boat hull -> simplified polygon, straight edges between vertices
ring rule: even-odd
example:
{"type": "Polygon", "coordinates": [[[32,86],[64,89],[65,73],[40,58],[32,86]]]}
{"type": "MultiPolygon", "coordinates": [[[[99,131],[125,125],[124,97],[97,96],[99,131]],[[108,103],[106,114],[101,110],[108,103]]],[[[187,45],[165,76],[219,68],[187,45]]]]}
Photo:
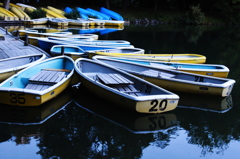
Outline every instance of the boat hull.
{"type": "Polygon", "coordinates": [[[152,77],[141,75],[136,74],[132,73],[132,74],[137,76],[154,84],[166,89],[170,91],[177,92],[179,91],[187,93],[201,94],[208,95],[213,95],[225,97],[229,95],[232,90],[234,83],[227,87],[214,87],[210,85],[209,86],[198,84],[200,85],[195,84],[185,83],[174,81],[163,79],[152,77]]]}
{"type": "Polygon", "coordinates": [[[95,59],[99,58],[104,59],[113,59],[123,61],[132,62],[138,64],[149,66],[151,66],[155,68],[160,68],[180,71],[197,74],[210,76],[217,77],[225,78],[228,76],[229,70],[226,66],[222,65],[210,64],[198,64],[180,63],[162,62],[156,61],[140,60],[128,58],[121,58],[110,56],[100,56],[98,55],[94,57],[95,59]]]}
{"type": "Polygon", "coordinates": [[[50,91],[45,94],[41,95],[42,94],[34,94],[31,92],[25,91],[23,90],[19,92],[20,91],[1,91],[0,94],[0,99],[1,103],[9,105],[28,106],[37,106],[42,104],[46,102],[60,94],[61,92],[67,88],[70,83],[70,79],[68,80],[58,87],[50,91]]]}
{"type": "Polygon", "coordinates": [[[174,62],[185,63],[189,63],[202,64],[206,62],[206,57],[202,55],[196,54],[141,54],[143,55],[129,54],[116,53],[109,56],[119,57],[128,58],[143,60],[155,61],[168,62],[174,62]]]}
{"type": "Polygon", "coordinates": [[[220,96],[224,97],[230,95],[235,82],[235,80],[231,79],[224,78],[212,77],[204,75],[195,74],[163,68],[158,68],[141,64],[113,59],[102,58],[96,56],[94,59],[122,70],[132,74],[141,78],[170,91],[177,92],[182,92],[198,94],[213,95],[220,96]]]}
{"type": "Polygon", "coordinates": [[[1,60],[0,61],[1,68],[0,69],[0,82],[4,81],[5,80],[11,76],[15,74],[21,70],[27,67],[43,60],[46,58],[46,55],[44,54],[40,55],[32,55],[22,56],[10,58],[5,59],[1,60]]]}
{"type": "Polygon", "coordinates": [[[0,84],[0,102],[3,104],[21,106],[37,106],[44,103],[49,100],[55,97],[59,94],[65,89],[67,88],[71,81],[74,71],[74,61],[70,58],[66,56],[57,56],[59,57],[50,58],[41,62],[26,68],[22,70],[16,74],[12,76],[0,84]]]}
{"type": "MultiPolygon", "coordinates": [[[[179,98],[177,95],[150,83],[146,81],[131,75],[118,69],[116,69],[89,59],[79,59],[75,61],[75,69],[79,76],[81,84],[86,88],[93,93],[106,100],[118,106],[126,108],[129,110],[140,113],[161,113],[175,109],[177,106],[179,98]],[[113,84],[102,83],[101,80],[112,77],[113,76],[118,77],[115,80],[120,81],[122,82],[113,84]],[[124,82],[127,78],[128,83],[122,83],[123,80],[124,82]],[[128,89],[122,88],[127,85],[128,89]],[[98,75],[101,71],[102,77],[98,75]],[[129,86],[130,84],[131,88],[129,86]]],[[[114,81],[113,79],[109,81],[114,81]]]]}
{"type": "Polygon", "coordinates": [[[138,101],[130,99],[126,97],[124,97],[118,94],[113,93],[113,92],[100,87],[85,79],[80,76],[79,75],[81,83],[81,84],[85,86],[88,90],[102,98],[109,101],[110,102],[122,107],[124,107],[132,111],[134,111],[140,113],[161,113],[169,111],[174,110],[177,106],[178,101],[173,99],[161,99],[142,101],[138,101]],[[166,103],[166,108],[165,106],[166,103]]]}
{"type": "Polygon", "coordinates": [[[228,71],[226,72],[214,71],[208,72],[210,71],[203,71],[205,70],[201,71],[197,71],[183,70],[178,70],[180,71],[184,71],[185,72],[197,74],[211,76],[225,78],[227,78],[229,73],[228,71]]]}

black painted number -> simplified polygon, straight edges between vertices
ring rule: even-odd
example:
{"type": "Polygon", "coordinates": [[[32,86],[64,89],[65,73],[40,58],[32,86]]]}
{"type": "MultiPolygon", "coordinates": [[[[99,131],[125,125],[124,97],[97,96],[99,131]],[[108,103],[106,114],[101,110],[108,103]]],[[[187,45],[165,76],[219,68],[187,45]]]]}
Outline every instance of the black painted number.
{"type": "Polygon", "coordinates": [[[151,91],[152,87],[149,85],[147,85],[146,88],[145,92],[149,94],[151,93],[151,91]]]}
{"type": "Polygon", "coordinates": [[[195,76],[195,82],[204,82],[204,78],[203,77],[195,76]]]}
{"type": "Polygon", "coordinates": [[[166,99],[162,100],[159,104],[158,101],[159,100],[155,100],[151,101],[151,105],[153,105],[149,110],[149,112],[158,111],[158,110],[163,111],[166,109],[167,105],[167,100],[166,99]]]}
{"type": "Polygon", "coordinates": [[[25,96],[24,98],[25,94],[20,94],[10,93],[10,98],[11,96],[10,101],[12,103],[13,103],[25,104],[26,100],[25,102],[25,96]]]}

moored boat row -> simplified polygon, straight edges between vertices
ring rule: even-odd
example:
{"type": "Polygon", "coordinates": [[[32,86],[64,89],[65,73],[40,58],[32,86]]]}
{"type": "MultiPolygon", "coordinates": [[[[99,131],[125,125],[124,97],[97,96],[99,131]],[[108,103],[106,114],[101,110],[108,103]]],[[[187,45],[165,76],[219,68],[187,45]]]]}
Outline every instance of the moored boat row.
{"type": "Polygon", "coordinates": [[[181,97],[176,92],[210,95],[222,97],[226,97],[230,95],[235,82],[235,80],[226,78],[230,70],[226,66],[205,64],[206,60],[205,56],[197,54],[144,54],[144,49],[136,48],[129,42],[124,40],[97,40],[93,38],[80,38],[54,37],[50,35],[48,38],[34,37],[38,42],[38,46],[42,49],[50,53],[54,57],[32,64],[21,71],[15,71],[14,75],[4,80],[0,85],[0,102],[8,105],[29,106],[37,106],[50,100],[59,94],[70,85],[72,79],[74,70],[81,84],[94,93],[101,97],[117,105],[139,113],[161,113],[173,110],[177,107],[181,97]]]}

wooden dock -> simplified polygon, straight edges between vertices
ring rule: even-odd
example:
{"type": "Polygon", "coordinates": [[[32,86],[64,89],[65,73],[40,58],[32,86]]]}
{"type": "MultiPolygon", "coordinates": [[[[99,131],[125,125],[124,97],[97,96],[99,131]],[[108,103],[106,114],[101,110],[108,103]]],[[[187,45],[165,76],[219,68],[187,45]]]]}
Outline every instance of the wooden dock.
{"type": "Polygon", "coordinates": [[[18,39],[1,27],[0,28],[0,59],[8,58],[12,57],[28,55],[35,54],[44,54],[48,57],[51,57],[48,53],[37,47],[30,44],[26,45],[24,41],[20,39],[18,39]]]}

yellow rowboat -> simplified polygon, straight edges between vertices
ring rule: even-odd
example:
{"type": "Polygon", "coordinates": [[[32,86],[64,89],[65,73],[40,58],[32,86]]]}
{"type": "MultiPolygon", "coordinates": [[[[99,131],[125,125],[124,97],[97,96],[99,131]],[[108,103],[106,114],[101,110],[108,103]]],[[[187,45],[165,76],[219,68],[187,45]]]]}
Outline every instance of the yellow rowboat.
{"type": "Polygon", "coordinates": [[[179,97],[175,94],[150,83],[137,77],[120,70],[96,61],[84,58],[80,58],[75,61],[75,69],[80,78],[81,84],[82,85],[97,95],[106,100],[134,112],[143,113],[161,113],[169,111],[175,109],[178,103],[179,97]]]}
{"type": "MultiPolygon", "coordinates": [[[[127,61],[144,65],[151,66],[157,68],[161,68],[175,70],[192,73],[210,76],[226,78],[228,76],[229,70],[226,66],[222,65],[212,64],[200,64],[184,63],[168,62],[154,61],[148,60],[144,60],[128,58],[120,57],[104,56],[100,56],[100,58],[104,58],[108,59],[109,58],[118,60],[127,61]]],[[[98,58],[99,56],[99,55],[95,57],[98,58]]]]}
{"type": "Polygon", "coordinates": [[[20,38],[24,38],[27,33],[28,37],[50,37],[48,36],[58,37],[70,35],[72,35],[72,32],[60,32],[44,33],[40,33],[36,30],[18,30],[20,38]]]}
{"type": "Polygon", "coordinates": [[[40,8],[43,10],[49,15],[54,18],[66,18],[66,17],[62,15],[52,11],[46,8],[42,8],[44,7],[40,8]]]}
{"type": "Polygon", "coordinates": [[[19,19],[20,20],[25,20],[25,18],[24,14],[21,13],[23,12],[18,11],[20,10],[15,7],[10,7],[10,11],[14,13],[19,19]]]}
{"type": "Polygon", "coordinates": [[[4,81],[6,79],[15,74],[19,71],[25,68],[35,64],[39,62],[44,60],[46,57],[46,55],[44,54],[36,54],[38,55],[33,55],[19,56],[11,58],[8,58],[0,60],[0,82],[4,81]]]}
{"type": "Polygon", "coordinates": [[[103,63],[108,64],[108,65],[122,70],[137,76],[150,82],[161,87],[170,91],[177,92],[193,93],[197,94],[212,95],[220,96],[224,97],[230,95],[235,82],[236,81],[232,79],[213,77],[208,76],[190,73],[179,71],[172,70],[161,68],[157,68],[150,66],[139,64],[131,62],[112,59],[106,59],[93,57],[93,59],[103,63]]]}
{"type": "MultiPolygon", "coordinates": [[[[110,122],[118,125],[124,128],[133,133],[137,134],[141,134],[156,133],[160,131],[165,131],[165,130],[175,126],[178,124],[177,117],[173,112],[169,112],[154,114],[146,114],[134,113],[130,111],[126,111],[126,109],[122,108],[115,109],[113,104],[93,94],[84,87],[80,86],[73,100],[75,104],[88,113],[96,115],[104,119],[108,122],[110,122]],[[94,100],[89,100],[89,96],[90,97],[94,98],[94,100]]],[[[179,103],[181,100],[180,98],[179,103]]]]}
{"type": "Polygon", "coordinates": [[[120,49],[112,49],[102,50],[92,51],[88,52],[88,58],[91,59],[92,59],[93,56],[98,55],[98,56],[101,55],[106,55],[107,57],[109,56],[110,58],[112,54],[120,54],[118,53],[123,54],[144,54],[145,50],[140,48],[122,48],[120,49]]]}
{"type": "MultiPolygon", "coordinates": [[[[202,55],[198,54],[136,54],[125,54],[117,53],[114,53],[110,54],[106,54],[109,56],[121,57],[130,58],[146,60],[150,60],[166,62],[172,62],[189,63],[200,63],[198,64],[205,63],[206,61],[206,57],[202,55]]],[[[101,54],[100,52],[96,52],[96,54],[101,54]]]]}
{"type": "Polygon", "coordinates": [[[64,15],[67,13],[62,10],[55,8],[51,6],[47,6],[47,10],[48,9],[60,15],[64,16],[64,15]]]}
{"type": "Polygon", "coordinates": [[[7,79],[0,84],[0,103],[9,105],[26,106],[37,106],[42,104],[46,102],[55,97],[68,87],[69,83],[70,85],[71,78],[74,72],[74,61],[70,57],[64,56],[57,56],[59,57],[50,58],[31,66],[24,69],[12,76],[7,79]]]}
{"type": "Polygon", "coordinates": [[[18,20],[20,19],[16,16],[18,15],[16,15],[10,11],[4,8],[0,7],[0,13],[1,13],[7,16],[8,18],[9,16],[8,20],[18,20]]]}
{"type": "Polygon", "coordinates": [[[20,20],[29,20],[32,19],[28,16],[29,15],[25,13],[22,9],[15,7],[11,7],[10,10],[16,15],[17,15],[20,20]]]}
{"type": "Polygon", "coordinates": [[[0,107],[0,123],[4,123],[18,125],[33,125],[42,124],[61,111],[69,105],[72,101],[72,97],[71,88],[68,88],[65,90],[56,97],[41,105],[36,107],[25,107],[15,106],[3,105],[3,103],[0,107]]]}

